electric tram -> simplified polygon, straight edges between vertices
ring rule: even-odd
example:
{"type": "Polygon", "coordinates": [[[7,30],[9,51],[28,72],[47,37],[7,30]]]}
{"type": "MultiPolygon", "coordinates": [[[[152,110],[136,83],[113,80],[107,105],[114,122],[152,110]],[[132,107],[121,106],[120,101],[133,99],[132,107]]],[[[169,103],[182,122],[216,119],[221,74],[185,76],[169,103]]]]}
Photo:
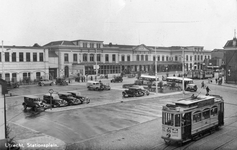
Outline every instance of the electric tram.
{"type": "Polygon", "coordinates": [[[166,143],[166,144],[170,144],[172,142],[176,142],[179,144],[181,144],[191,140],[195,140],[197,138],[201,137],[203,134],[217,130],[219,127],[224,125],[224,101],[222,97],[217,95],[205,96],[204,95],[200,96],[193,96],[186,99],[181,99],[176,101],[172,104],[168,104],[162,108],[162,137],[166,143]]]}

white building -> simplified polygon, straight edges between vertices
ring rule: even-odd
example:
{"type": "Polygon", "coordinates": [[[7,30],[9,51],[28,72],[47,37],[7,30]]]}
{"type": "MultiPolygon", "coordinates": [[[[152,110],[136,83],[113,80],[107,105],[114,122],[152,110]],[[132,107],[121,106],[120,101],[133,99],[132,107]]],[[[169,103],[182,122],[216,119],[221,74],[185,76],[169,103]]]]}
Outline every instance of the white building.
{"type": "Polygon", "coordinates": [[[6,80],[7,81],[16,81],[33,80],[38,79],[41,77],[49,78],[48,55],[48,50],[41,47],[37,47],[15,46],[2,46],[2,50],[0,53],[0,63],[1,67],[0,68],[1,72],[0,76],[1,78],[6,80]]]}

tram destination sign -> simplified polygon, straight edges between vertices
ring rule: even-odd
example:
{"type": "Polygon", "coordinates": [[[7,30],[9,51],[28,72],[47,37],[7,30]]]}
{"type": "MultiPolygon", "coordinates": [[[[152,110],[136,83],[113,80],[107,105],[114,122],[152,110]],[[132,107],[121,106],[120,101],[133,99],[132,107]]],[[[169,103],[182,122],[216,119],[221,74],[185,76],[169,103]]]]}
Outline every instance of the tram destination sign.
{"type": "Polygon", "coordinates": [[[197,106],[199,107],[203,107],[209,105],[213,105],[214,103],[214,98],[210,98],[212,99],[205,100],[198,102],[197,106]]]}

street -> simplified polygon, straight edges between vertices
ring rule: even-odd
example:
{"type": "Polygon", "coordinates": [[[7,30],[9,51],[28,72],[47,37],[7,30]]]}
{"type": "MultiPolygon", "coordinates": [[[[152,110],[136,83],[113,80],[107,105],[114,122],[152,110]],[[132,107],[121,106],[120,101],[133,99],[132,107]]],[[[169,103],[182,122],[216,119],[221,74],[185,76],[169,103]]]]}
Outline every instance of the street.
{"type": "MultiPolygon", "coordinates": [[[[13,95],[17,95],[19,96],[7,97],[7,106],[8,104],[7,116],[8,120],[13,124],[58,138],[68,144],[69,149],[73,149],[77,147],[81,149],[154,149],[174,149],[178,147],[174,146],[167,147],[161,137],[161,115],[162,105],[184,97],[181,93],[173,95],[163,96],[159,92],[159,97],[153,97],[154,95],[137,98],[132,98],[122,99],[121,93],[122,91],[122,84],[127,83],[125,82],[131,83],[132,79],[127,79],[122,83],[111,83],[112,91],[104,91],[100,92],[87,90],[84,83],[80,85],[61,86],[47,86],[43,87],[35,86],[25,88],[13,89],[13,95]],[[23,101],[23,97],[19,95],[35,94],[42,97],[42,93],[47,93],[50,88],[52,88],[56,91],[62,91],[79,90],[82,94],[91,98],[91,103],[78,106],[69,106],[72,107],[79,107],[76,109],[66,110],[55,112],[46,111],[36,114],[29,112],[24,112],[21,104],[23,101]],[[103,105],[96,105],[101,103],[103,105]]],[[[237,105],[236,98],[237,92],[236,88],[221,86],[213,83],[211,84],[207,84],[211,90],[209,94],[217,94],[223,96],[225,103],[225,125],[222,130],[219,131],[196,142],[193,142],[188,148],[192,149],[200,143],[200,141],[204,141],[218,137],[222,133],[228,133],[234,129],[236,129],[235,123],[237,120],[236,116],[237,112],[237,105]]],[[[200,87],[196,93],[206,94],[206,90],[200,88],[202,79],[193,81],[200,87]]],[[[219,145],[212,143],[209,148],[213,148],[213,149],[219,145]]],[[[187,91],[185,97],[188,97],[192,94],[187,91]]],[[[224,146],[231,146],[232,143],[227,140],[228,144],[224,146]]],[[[16,138],[22,138],[19,134],[16,138]]],[[[228,135],[229,134],[223,134],[223,137],[228,135]]],[[[189,142],[186,146],[190,144],[189,142]]]]}

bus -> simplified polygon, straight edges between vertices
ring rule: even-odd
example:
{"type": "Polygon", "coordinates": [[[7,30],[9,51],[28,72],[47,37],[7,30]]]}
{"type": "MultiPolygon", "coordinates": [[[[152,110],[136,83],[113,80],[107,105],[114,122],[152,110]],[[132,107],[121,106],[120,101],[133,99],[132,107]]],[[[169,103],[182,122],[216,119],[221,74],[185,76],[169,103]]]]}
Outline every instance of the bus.
{"type": "Polygon", "coordinates": [[[177,86],[183,87],[182,84],[184,79],[184,89],[186,89],[187,85],[190,84],[194,84],[193,79],[188,78],[176,77],[167,77],[166,80],[167,83],[165,84],[170,85],[173,83],[176,83],[177,86]]]}
{"type": "MultiPolygon", "coordinates": [[[[152,84],[152,85],[155,84],[156,78],[156,76],[147,75],[143,75],[143,74],[138,78],[139,79],[135,81],[135,84],[140,85],[148,85],[150,81],[152,84]]],[[[157,81],[159,81],[159,79],[157,76],[157,81]]]]}
{"type": "Polygon", "coordinates": [[[202,95],[200,96],[192,96],[188,98],[175,101],[171,104],[166,104],[162,109],[162,134],[161,138],[166,142],[164,143],[169,144],[172,142],[176,142],[179,144],[185,143],[185,142],[199,138],[207,132],[216,131],[219,127],[224,125],[224,101],[222,97],[218,95],[214,95],[206,96],[202,95]]]}
{"type": "Polygon", "coordinates": [[[187,76],[188,78],[197,79],[204,79],[213,78],[214,76],[214,71],[212,70],[192,70],[187,72],[187,76]]]}

